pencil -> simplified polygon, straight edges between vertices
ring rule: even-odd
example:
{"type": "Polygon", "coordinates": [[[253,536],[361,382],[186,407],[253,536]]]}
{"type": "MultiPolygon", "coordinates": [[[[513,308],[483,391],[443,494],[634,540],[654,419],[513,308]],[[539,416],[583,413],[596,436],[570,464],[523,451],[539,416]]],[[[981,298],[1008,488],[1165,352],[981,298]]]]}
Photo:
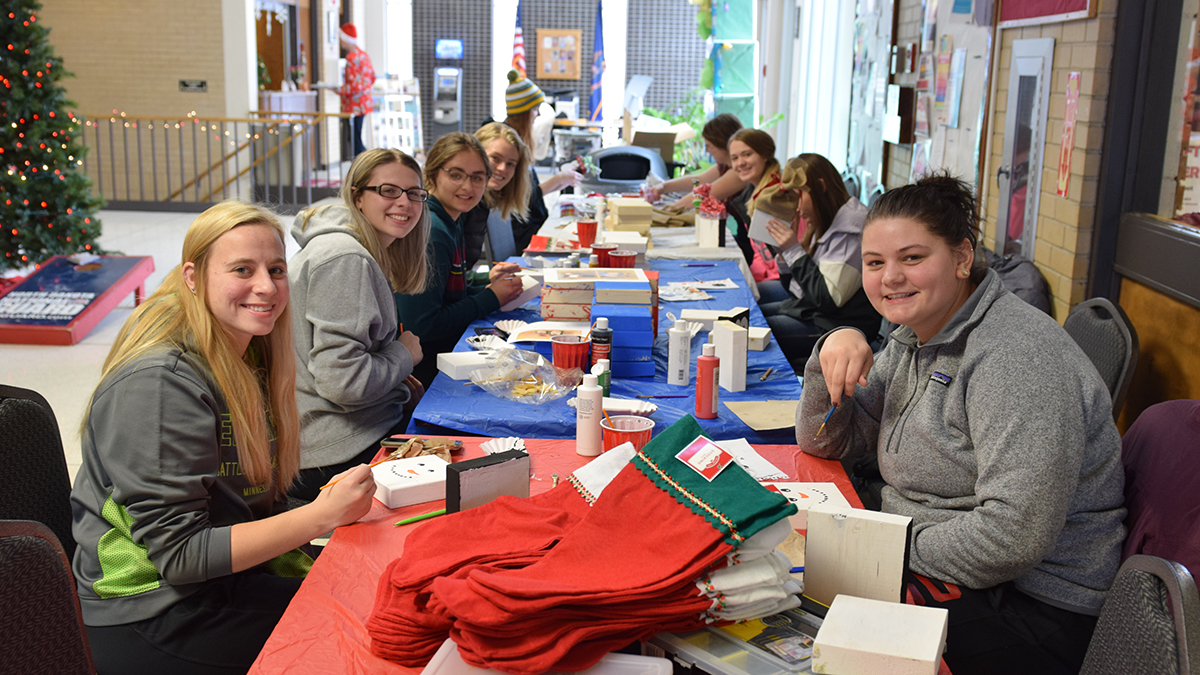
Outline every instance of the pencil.
{"type": "Polygon", "coordinates": [[[446,509],[445,508],[403,519],[395,523],[394,526],[400,526],[443,515],[446,513],[446,509]]]}
{"type": "Polygon", "coordinates": [[[773,367],[769,367],[760,378],[760,381],[766,381],[773,371],[773,367]]]}
{"type": "Polygon", "coordinates": [[[831,407],[831,408],[826,417],[819,428],[817,433],[814,437],[814,439],[820,436],[821,433],[834,412],[838,407],[835,405],[831,407]]]}

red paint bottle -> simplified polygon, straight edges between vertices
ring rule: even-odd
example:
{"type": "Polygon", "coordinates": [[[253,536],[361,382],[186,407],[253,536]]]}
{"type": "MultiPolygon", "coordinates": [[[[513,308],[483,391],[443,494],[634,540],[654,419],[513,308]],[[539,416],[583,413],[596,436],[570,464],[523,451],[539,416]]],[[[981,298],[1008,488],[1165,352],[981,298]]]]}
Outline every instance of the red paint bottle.
{"type": "Polygon", "coordinates": [[[697,382],[695,416],[700,419],[713,419],[717,417],[719,391],[717,384],[719,377],[719,358],[715,356],[715,344],[707,343],[702,346],[702,354],[697,360],[697,382]]]}

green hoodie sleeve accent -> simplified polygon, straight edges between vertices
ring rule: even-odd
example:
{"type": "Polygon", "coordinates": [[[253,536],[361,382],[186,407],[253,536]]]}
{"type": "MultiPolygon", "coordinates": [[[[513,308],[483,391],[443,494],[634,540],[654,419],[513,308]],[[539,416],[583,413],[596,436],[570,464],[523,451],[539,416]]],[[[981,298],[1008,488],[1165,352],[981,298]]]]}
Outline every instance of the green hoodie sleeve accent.
{"type": "Polygon", "coordinates": [[[294,549],[265,562],[266,569],[272,574],[280,577],[305,577],[310,570],[314,562],[311,557],[299,549],[294,549]]]}
{"type": "Polygon", "coordinates": [[[133,542],[131,531],[133,520],[122,506],[117,505],[109,495],[102,507],[102,517],[114,527],[99,538],[97,553],[103,576],[93,584],[93,591],[101,598],[125,597],[135,595],[158,588],[160,584],[159,574],[149,560],[146,547],[133,542]]]}

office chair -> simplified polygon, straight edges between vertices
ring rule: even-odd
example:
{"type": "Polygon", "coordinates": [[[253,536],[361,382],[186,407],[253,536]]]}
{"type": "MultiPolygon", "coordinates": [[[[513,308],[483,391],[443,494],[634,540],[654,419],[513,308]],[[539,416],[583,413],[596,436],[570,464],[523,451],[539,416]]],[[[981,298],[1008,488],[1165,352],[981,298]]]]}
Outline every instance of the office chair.
{"type": "Polygon", "coordinates": [[[886,188],[882,185],[877,185],[869,194],[866,205],[870,207],[886,192],[886,188]]]}
{"type": "Polygon", "coordinates": [[[1081,675],[1159,675],[1164,674],[1197,675],[1200,671],[1200,655],[1196,654],[1200,640],[1200,601],[1194,580],[1182,565],[1155,556],[1135,555],[1124,561],[1108,594],[1081,669],[1081,675]]]}
{"type": "Polygon", "coordinates": [[[45,398],[32,390],[0,385],[0,461],[5,479],[4,489],[0,490],[0,519],[37,521],[44,524],[54,533],[69,559],[74,554],[75,544],[71,530],[70,479],[58,425],[54,413],[45,398]]]}
{"type": "Polygon", "coordinates": [[[488,263],[502,262],[517,254],[516,246],[511,223],[501,218],[498,213],[493,210],[489,214],[487,222],[487,235],[485,239],[484,255],[488,263]]]}
{"type": "Polygon", "coordinates": [[[1104,298],[1098,297],[1083,302],[1072,309],[1063,325],[1065,329],[1093,363],[1109,391],[1113,402],[1114,419],[1121,410],[1137,360],[1139,350],[1137,333],[1129,319],[1119,306],[1104,298]]]}
{"type": "Polygon", "coordinates": [[[41,523],[25,520],[0,520],[0,608],[0,636],[0,661],[5,671],[30,675],[90,675],[95,673],[71,568],[62,547],[51,531],[41,523]]]}
{"type": "Polygon", "coordinates": [[[850,196],[861,200],[861,184],[854,170],[848,169],[841,174],[841,177],[845,187],[850,196]]]}

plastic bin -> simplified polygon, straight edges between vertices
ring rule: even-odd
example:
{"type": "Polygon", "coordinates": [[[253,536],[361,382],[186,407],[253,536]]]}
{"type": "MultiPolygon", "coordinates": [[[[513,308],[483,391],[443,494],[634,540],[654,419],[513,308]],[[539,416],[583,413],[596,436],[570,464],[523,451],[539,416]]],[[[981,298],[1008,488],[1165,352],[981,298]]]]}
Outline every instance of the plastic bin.
{"type": "Polygon", "coordinates": [[[758,648],[715,628],[707,628],[696,632],[680,634],[661,633],[643,645],[643,654],[672,658],[681,669],[690,669],[692,675],[811,675],[811,658],[793,665],[758,648]]]}
{"type": "MultiPolygon", "coordinates": [[[[607,654],[594,666],[576,675],[672,675],[672,662],[665,658],[622,654],[607,654]]],[[[472,666],[463,661],[454,642],[448,638],[435,654],[421,675],[505,675],[499,671],[472,666]]]]}

